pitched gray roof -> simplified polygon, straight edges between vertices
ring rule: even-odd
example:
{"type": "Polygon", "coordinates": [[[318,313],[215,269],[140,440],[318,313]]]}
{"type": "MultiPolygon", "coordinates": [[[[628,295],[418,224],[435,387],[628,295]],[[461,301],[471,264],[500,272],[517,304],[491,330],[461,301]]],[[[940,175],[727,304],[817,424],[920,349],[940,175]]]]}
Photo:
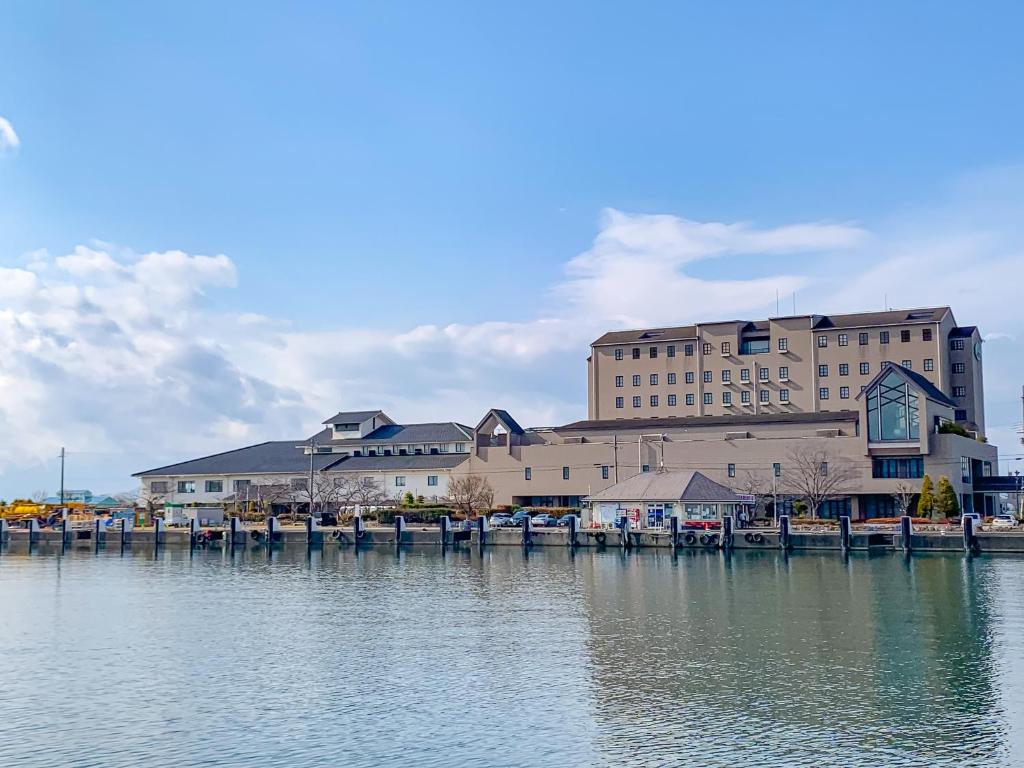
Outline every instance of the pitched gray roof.
{"type": "Polygon", "coordinates": [[[381,471],[449,469],[459,465],[471,456],[467,453],[460,454],[425,454],[398,456],[354,456],[342,458],[326,468],[329,472],[381,471]]]}
{"type": "Polygon", "coordinates": [[[954,338],[970,338],[977,329],[977,327],[972,325],[973,326],[966,326],[953,328],[949,333],[949,337],[954,338]]]}
{"type": "Polygon", "coordinates": [[[687,326],[641,329],[614,331],[606,333],[593,342],[591,346],[599,346],[617,344],[640,343],[656,343],[672,341],[697,339],[696,326],[689,325],[687,326]]]}
{"type": "Polygon", "coordinates": [[[953,408],[957,407],[957,403],[921,374],[890,361],[885,361],[880,371],[865,386],[857,396],[857,400],[861,398],[867,390],[874,386],[888,374],[892,369],[911,381],[927,398],[953,408]]]}
{"type": "Polygon", "coordinates": [[[820,316],[814,327],[818,329],[823,328],[849,328],[882,325],[898,325],[906,323],[926,323],[939,322],[951,309],[947,306],[939,307],[893,310],[820,316]]]}
{"type": "Polygon", "coordinates": [[[678,472],[646,472],[637,474],[589,497],[590,501],[675,501],[698,502],[737,502],[738,498],[735,492],[725,486],[711,480],[701,473],[692,471],[678,472]]]}
{"type": "MultiPolygon", "coordinates": [[[[132,476],[165,475],[217,475],[308,472],[310,459],[301,446],[304,440],[288,441],[271,441],[140,472],[132,476]]],[[[315,454],[313,462],[315,471],[321,469],[338,458],[329,454],[315,454]]]]}
{"type": "Polygon", "coordinates": [[[322,444],[329,443],[336,446],[354,445],[367,442],[388,443],[421,443],[463,442],[471,440],[472,432],[471,428],[454,422],[442,422],[438,423],[404,424],[389,424],[381,426],[361,438],[331,439],[331,431],[327,429],[318,434],[315,439],[322,444]]]}
{"type": "Polygon", "coordinates": [[[371,411],[363,411],[341,412],[322,422],[324,424],[359,424],[379,414],[384,413],[380,410],[373,410],[371,411]]]}

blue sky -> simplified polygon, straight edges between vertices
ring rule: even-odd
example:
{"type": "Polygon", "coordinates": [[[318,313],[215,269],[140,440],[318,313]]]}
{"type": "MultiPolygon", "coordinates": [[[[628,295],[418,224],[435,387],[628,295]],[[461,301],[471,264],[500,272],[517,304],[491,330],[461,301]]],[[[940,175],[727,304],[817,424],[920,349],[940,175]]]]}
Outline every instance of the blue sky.
{"type": "MultiPolygon", "coordinates": [[[[4,339],[19,353],[0,365],[0,428],[32,446],[0,456],[0,496],[53,487],[51,457],[63,441],[80,456],[80,484],[111,492],[130,485],[129,471],[252,440],[306,435],[328,411],[385,404],[397,419],[475,419],[482,405],[518,406],[530,424],[577,418],[585,412],[586,332],[614,324],[691,321],[697,309],[721,318],[773,312],[775,291],[796,289],[800,311],[842,311],[924,303],[952,304],[959,320],[989,331],[989,421],[1010,436],[1018,422],[1020,309],[998,288],[971,291],[961,279],[936,280],[931,258],[944,251],[949,264],[993,265],[993,276],[1024,264],[1020,224],[1024,201],[1024,148],[1020,4],[765,3],[353,4],[12,2],[0,14],[0,111],[17,140],[0,143],[0,267],[15,271],[0,277],[33,295],[0,286],[0,309],[23,319],[4,339]],[[780,251],[734,246],[670,262],[669,272],[690,277],[678,296],[610,295],[599,288],[609,274],[649,274],[631,266],[635,243],[600,261],[605,272],[585,274],[616,213],[773,230],[793,225],[843,228],[839,238],[796,240],[780,251]],[[167,316],[180,325],[134,357],[115,350],[110,366],[95,362],[118,343],[102,329],[119,325],[133,333],[167,316]],[[144,317],[118,306],[125,265],[180,250],[183,259],[153,258],[129,278],[167,286],[170,294],[135,296],[156,314],[144,317]],[[886,285],[870,280],[851,286],[851,253],[858,278],[895,261],[904,266],[886,285]],[[703,281],[725,285],[715,305],[688,300],[703,281]],[[80,301],[104,287],[101,323],[80,301]],[[53,324],[40,338],[27,331],[26,312],[53,324]],[[60,262],[80,246],[107,255],[116,268],[91,256],[60,262]],[[566,340],[562,345],[539,341],[551,327],[566,340]],[[430,362],[413,350],[424,339],[434,354],[430,362]],[[228,262],[194,262],[202,254],[228,262]]],[[[631,218],[649,256],[665,244],[647,237],[662,218],[631,218]]]]}

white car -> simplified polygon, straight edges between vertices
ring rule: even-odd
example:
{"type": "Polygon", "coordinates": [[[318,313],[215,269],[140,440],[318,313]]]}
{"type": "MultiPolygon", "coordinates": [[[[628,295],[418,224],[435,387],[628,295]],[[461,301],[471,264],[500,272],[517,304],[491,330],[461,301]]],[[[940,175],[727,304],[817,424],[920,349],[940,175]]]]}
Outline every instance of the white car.
{"type": "Polygon", "coordinates": [[[1018,527],[1018,521],[1009,515],[997,515],[994,516],[990,525],[991,529],[1010,529],[1018,527]]]}

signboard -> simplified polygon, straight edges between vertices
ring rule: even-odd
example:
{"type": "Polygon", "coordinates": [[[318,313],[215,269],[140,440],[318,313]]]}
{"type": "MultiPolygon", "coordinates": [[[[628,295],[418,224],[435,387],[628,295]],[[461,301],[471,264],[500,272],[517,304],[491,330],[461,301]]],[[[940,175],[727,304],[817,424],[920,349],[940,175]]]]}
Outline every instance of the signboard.
{"type": "Polygon", "coordinates": [[[737,496],[739,503],[752,505],[756,504],[756,496],[752,494],[737,494],[737,496]]]}

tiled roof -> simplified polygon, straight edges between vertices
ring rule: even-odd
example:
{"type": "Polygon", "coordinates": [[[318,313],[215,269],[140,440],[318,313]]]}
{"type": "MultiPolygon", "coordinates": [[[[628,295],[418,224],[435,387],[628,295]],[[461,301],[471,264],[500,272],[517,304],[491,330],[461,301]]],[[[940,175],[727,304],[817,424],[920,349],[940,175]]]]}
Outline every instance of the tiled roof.
{"type": "Polygon", "coordinates": [[[363,411],[341,412],[322,422],[324,424],[359,424],[375,416],[384,413],[380,410],[374,410],[372,411],[363,411]]]}
{"type": "Polygon", "coordinates": [[[327,471],[336,472],[383,471],[449,469],[459,465],[470,457],[469,453],[455,454],[428,454],[380,456],[353,456],[341,458],[327,467],[327,471]]]}
{"type": "MultiPolygon", "coordinates": [[[[266,442],[238,449],[161,467],[137,473],[132,476],[171,475],[220,475],[309,472],[310,456],[301,447],[303,440],[266,442]]],[[[314,454],[313,469],[321,469],[338,458],[329,454],[314,454]]]]}
{"type": "Polygon", "coordinates": [[[512,434],[521,435],[525,434],[525,431],[511,415],[507,410],[501,409],[490,409],[477,426],[477,430],[493,414],[512,434]]]}
{"type": "Polygon", "coordinates": [[[859,417],[857,411],[851,410],[842,411],[721,415],[707,416],[692,416],[628,419],[587,420],[579,421],[553,428],[555,432],[584,431],[629,430],[659,428],[680,428],[718,426],[740,428],[746,425],[773,424],[804,424],[815,423],[856,422],[859,417]]]}
{"type": "Polygon", "coordinates": [[[820,316],[814,327],[815,329],[834,328],[847,328],[889,325],[900,325],[908,323],[931,323],[940,321],[945,315],[951,311],[948,306],[939,307],[895,310],[828,315],[820,316]]]}
{"type": "Polygon", "coordinates": [[[317,442],[337,446],[354,445],[368,442],[385,443],[421,444],[447,442],[463,442],[471,440],[473,429],[455,422],[438,422],[440,423],[400,424],[391,424],[383,425],[361,438],[346,438],[333,440],[329,429],[318,434],[315,438],[317,442]]]}
{"type": "Polygon", "coordinates": [[[592,343],[592,346],[635,343],[656,343],[672,341],[697,339],[696,326],[691,325],[687,326],[614,331],[606,333],[592,343]]]}
{"type": "Polygon", "coordinates": [[[590,501],[674,501],[697,502],[737,502],[738,498],[735,492],[725,486],[711,480],[700,472],[684,471],[680,472],[642,472],[590,496],[590,501]]]}

